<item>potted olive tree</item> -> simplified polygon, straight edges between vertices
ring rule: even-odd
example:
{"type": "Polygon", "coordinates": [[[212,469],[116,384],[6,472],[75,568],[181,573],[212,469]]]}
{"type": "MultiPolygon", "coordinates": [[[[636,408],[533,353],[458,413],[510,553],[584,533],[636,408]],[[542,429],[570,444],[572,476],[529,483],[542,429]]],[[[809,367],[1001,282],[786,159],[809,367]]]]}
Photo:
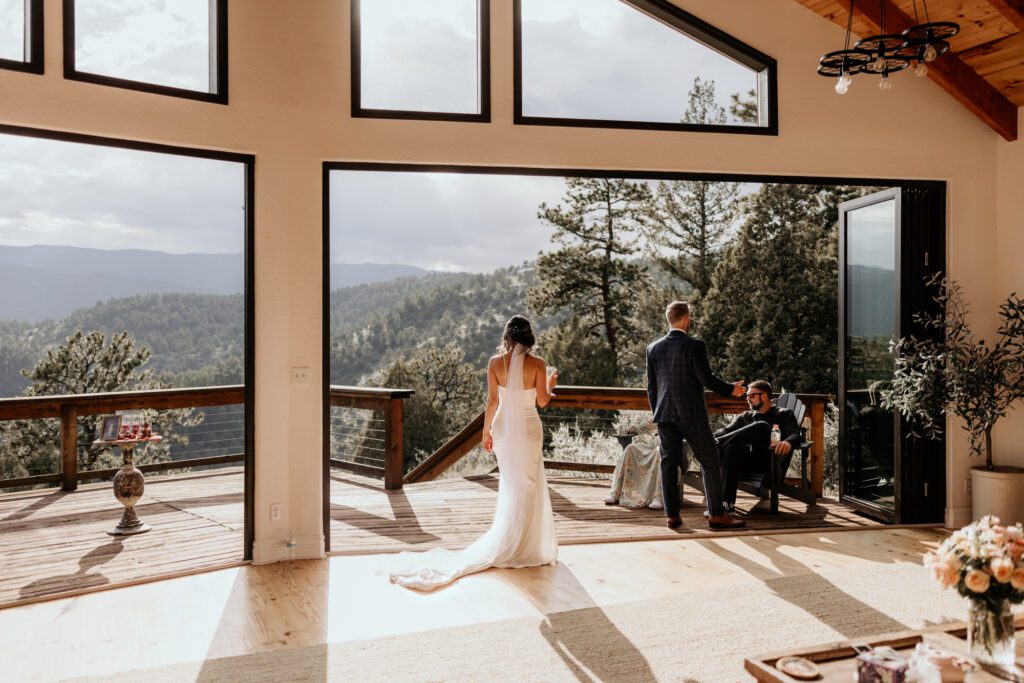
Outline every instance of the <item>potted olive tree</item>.
{"type": "Polygon", "coordinates": [[[935,437],[942,433],[947,413],[961,418],[968,435],[972,455],[985,455],[985,466],[971,468],[973,518],[977,519],[988,514],[998,515],[1005,524],[1024,520],[1024,467],[996,466],[993,460],[992,431],[997,420],[1007,414],[1013,403],[1024,396],[1024,302],[1013,292],[999,307],[1000,324],[997,341],[991,345],[975,338],[967,322],[968,310],[958,283],[935,274],[926,283],[935,291],[933,298],[938,305],[935,314],[918,313],[914,318],[928,333],[922,340],[913,336],[901,339],[892,347],[896,355],[894,377],[891,389],[883,393],[882,405],[900,412],[909,422],[914,436],[935,437]]]}

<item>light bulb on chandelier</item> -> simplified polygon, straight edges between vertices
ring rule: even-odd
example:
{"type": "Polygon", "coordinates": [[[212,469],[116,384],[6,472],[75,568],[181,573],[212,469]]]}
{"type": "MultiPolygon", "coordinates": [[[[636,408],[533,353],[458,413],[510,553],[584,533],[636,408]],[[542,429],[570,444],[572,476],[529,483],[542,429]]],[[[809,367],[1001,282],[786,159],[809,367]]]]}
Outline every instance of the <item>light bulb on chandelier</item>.
{"type": "Polygon", "coordinates": [[[925,77],[928,73],[928,68],[924,61],[919,61],[916,66],[914,70],[915,76],[920,77],[925,77]]]}
{"type": "Polygon", "coordinates": [[[835,92],[840,95],[844,94],[848,91],[849,83],[844,82],[843,78],[838,78],[835,87],[835,92]]]}
{"type": "Polygon", "coordinates": [[[933,45],[929,44],[925,47],[923,53],[923,57],[925,62],[930,62],[934,61],[938,57],[938,53],[936,49],[933,45]]]}
{"type": "Polygon", "coordinates": [[[889,78],[888,75],[883,73],[879,83],[879,88],[884,91],[889,91],[892,87],[892,83],[889,78]]]}

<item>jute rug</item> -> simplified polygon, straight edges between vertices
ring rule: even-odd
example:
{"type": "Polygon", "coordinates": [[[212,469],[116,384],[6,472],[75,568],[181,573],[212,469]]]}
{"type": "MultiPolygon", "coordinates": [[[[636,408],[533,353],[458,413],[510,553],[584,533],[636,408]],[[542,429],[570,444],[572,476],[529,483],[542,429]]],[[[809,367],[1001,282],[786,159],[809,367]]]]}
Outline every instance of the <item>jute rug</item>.
{"type": "Polygon", "coordinates": [[[79,680],[118,680],[151,683],[190,681],[501,681],[749,681],[742,665],[743,657],[764,652],[962,620],[967,606],[953,591],[940,591],[920,565],[900,563],[865,568],[852,568],[752,582],[740,587],[691,592],[657,600],[583,609],[372,640],[268,652],[125,673],[117,676],[79,680]]]}

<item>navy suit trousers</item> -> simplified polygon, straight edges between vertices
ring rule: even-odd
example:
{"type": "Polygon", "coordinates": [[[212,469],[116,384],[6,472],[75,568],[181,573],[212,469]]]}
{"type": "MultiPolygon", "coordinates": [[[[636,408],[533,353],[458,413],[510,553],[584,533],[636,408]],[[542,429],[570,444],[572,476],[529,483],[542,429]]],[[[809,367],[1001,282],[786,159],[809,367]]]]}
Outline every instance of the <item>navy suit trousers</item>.
{"type": "Polygon", "coordinates": [[[681,504],[679,489],[679,467],[685,466],[683,440],[688,443],[702,469],[706,504],[711,515],[723,515],[721,472],[719,455],[714,437],[708,423],[692,425],[673,422],[660,422],[658,427],[661,444],[661,463],[664,510],[667,517],[679,516],[681,504]]]}

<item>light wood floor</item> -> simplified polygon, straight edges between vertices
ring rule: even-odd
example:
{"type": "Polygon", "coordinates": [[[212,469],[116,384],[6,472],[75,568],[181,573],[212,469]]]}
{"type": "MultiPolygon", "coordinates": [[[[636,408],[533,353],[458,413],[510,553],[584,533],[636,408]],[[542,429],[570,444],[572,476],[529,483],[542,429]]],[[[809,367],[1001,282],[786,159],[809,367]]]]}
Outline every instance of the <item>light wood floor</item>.
{"type": "Polygon", "coordinates": [[[601,607],[722,587],[736,587],[780,577],[823,573],[835,568],[868,568],[904,562],[917,563],[944,538],[944,531],[925,529],[874,529],[701,539],[577,545],[562,548],[558,565],[524,570],[492,570],[464,578],[449,588],[426,596],[389,584],[382,574],[387,555],[343,556],[262,566],[246,566],[0,610],[0,633],[22,635],[0,638],[0,662],[5,662],[5,680],[54,680],[205,660],[269,650],[346,642],[593,607],[601,607]]]}
{"type": "MultiPolygon", "coordinates": [[[[237,563],[243,557],[243,479],[239,468],[203,475],[147,477],[145,496],[136,510],[155,529],[142,535],[115,538],[105,534],[120,518],[121,506],[112,495],[109,483],[89,484],[70,494],[53,489],[0,495],[0,607],[66,593],[86,591],[188,571],[237,563]]],[[[464,547],[484,532],[490,523],[496,498],[497,476],[443,480],[407,486],[404,490],[387,492],[378,480],[337,472],[331,479],[331,551],[340,554],[362,554],[424,549],[436,546],[464,547]]],[[[702,494],[688,489],[683,528],[678,533],[666,529],[661,511],[623,509],[602,504],[609,483],[605,479],[549,478],[559,544],[706,536],[710,533],[702,516],[702,494]]],[[[813,508],[783,498],[779,516],[768,515],[764,503],[742,493],[737,502],[754,533],[802,528],[872,527],[878,524],[826,499],[813,508]]]]}

